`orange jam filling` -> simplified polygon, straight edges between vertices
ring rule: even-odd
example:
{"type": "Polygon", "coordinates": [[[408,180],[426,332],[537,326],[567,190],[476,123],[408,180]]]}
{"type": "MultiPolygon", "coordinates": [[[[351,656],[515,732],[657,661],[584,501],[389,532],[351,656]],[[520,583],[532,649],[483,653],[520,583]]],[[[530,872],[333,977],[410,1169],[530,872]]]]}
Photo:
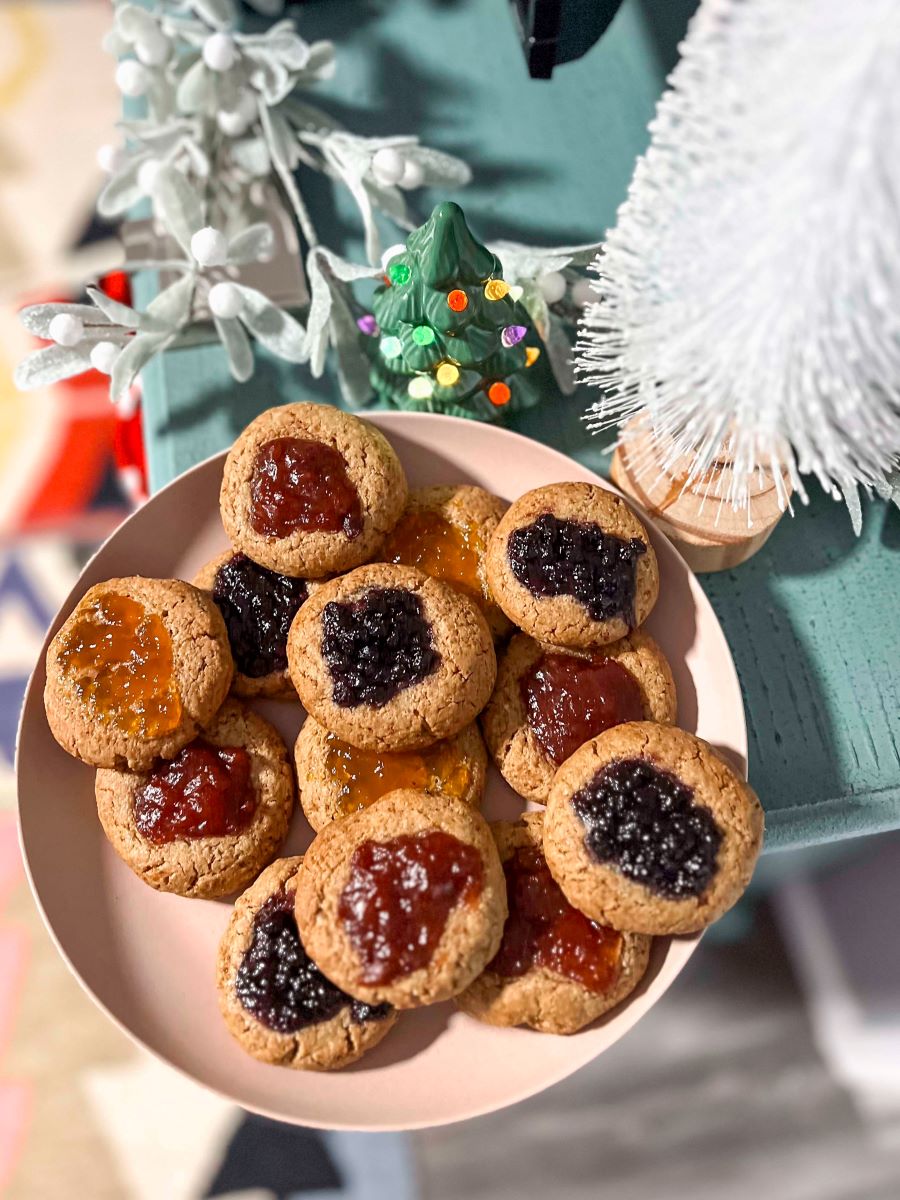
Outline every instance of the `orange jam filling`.
{"type": "Polygon", "coordinates": [[[338,808],[341,815],[346,816],[365,808],[390,791],[408,788],[462,798],[470,786],[472,771],[468,759],[456,753],[450,743],[443,741],[421,752],[379,752],[357,749],[329,733],[325,768],[329,777],[340,785],[338,808]]]}
{"type": "Polygon", "coordinates": [[[63,640],[59,661],[64,673],[74,677],[77,690],[93,718],[113,725],[123,732],[144,737],[157,737],[173,731],[181,722],[182,706],[173,675],[173,655],[171,639],[161,618],[133,599],[114,593],[100,594],[73,625],[63,640]]]}
{"type": "Polygon", "coordinates": [[[478,525],[470,520],[461,523],[451,522],[436,511],[426,510],[406,512],[389,536],[385,549],[386,561],[415,567],[464,591],[477,600],[483,601],[488,596],[479,569],[485,546],[478,525]]]}

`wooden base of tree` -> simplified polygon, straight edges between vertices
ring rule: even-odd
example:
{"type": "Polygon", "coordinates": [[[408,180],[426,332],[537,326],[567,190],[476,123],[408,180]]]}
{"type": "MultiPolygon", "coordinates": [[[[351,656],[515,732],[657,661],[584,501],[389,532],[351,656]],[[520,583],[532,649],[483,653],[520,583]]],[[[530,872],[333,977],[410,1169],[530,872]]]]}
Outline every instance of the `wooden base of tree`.
{"type": "MultiPolygon", "coordinates": [[[[663,472],[651,436],[633,423],[627,439],[617,447],[611,466],[611,479],[620,490],[644,508],[696,572],[711,572],[730,569],[749,559],[764,545],[783,514],[772,473],[764,470],[755,476],[750,491],[750,509],[736,511],[720,502],[716,493],[724,490],[731,467],[728,461],[717,461],[705,475],[686,487],[688,463],[681,470],[663,472]]],[[[785,479],[785,488],[790,495],[790,483],[785,479]]]]}

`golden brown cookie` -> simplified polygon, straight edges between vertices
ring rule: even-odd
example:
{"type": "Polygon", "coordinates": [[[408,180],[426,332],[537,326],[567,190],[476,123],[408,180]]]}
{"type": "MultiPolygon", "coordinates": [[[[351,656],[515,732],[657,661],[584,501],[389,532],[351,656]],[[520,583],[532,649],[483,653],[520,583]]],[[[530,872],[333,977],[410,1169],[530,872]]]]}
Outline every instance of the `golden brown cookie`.
{"type": "Polygon", "coordinates": [[[585,745],[561,766],[551,787],[544,824],[544,850],[550,870],[571,903],[593,919],[623,930],[656,934],[696,932],[713,922],[737,901],[750,880],[763,840],[764,813],[753,791],[705,741],[676,728],[642,721],[614,727],[585,745]]]}
{"type": "Polygon", "coordinates": [[[235,667],[232,689],[236,695],[247,698],[260,697],[283,699],[297,699],[287,668],[286,642],[291,622],[304,601],[319,586],[316,582],[283,575],[260,566],[240,552],[228,550],[206,563],[195,576],[194,585],[212,596],[224,619],[235,667]]]}
{"type": "Polygon", "coordinates": [[[219,949],[217,965],[217,987],[220,1009],[232,1035],[249,1055],[267,1063],[303,1070],[332,1070],[349,1065],[380,1042],[396,1022],[397,1014],[390,1006],[370,1007],[344,994],[322,975],[300,941],[293,912],[296,877],[302,858],[292,857],[274,861],[237,901],[219,949]]]}
{"type": "Polygon", "coordinates": [[[258,416],[237,439],[226,460],[220,497],[222,522],[233,546],[261,565],[279,573],[305,578],[317,578],[350,569],[373,558],[404,508],[408,489],[402,465],[384,435],[369,423],[327,405],[301,403],[270,409],[258,416]]]}
{"type": "Polygon", "coordinates": [[[208,898],[226,895],[246,886],[276,854],[287,833],[294,802],[294,784],[282,738],[269,723],[238,701],[228,700],[207,727],[172,760],[160,762],[149,772],[102,769],[97,772],[95,788],[98,814],[107,837],[118,855],[142,880],[158,890],[191,897],[208,898]]]}
{"type": "Polygon", "coordinates": [[[503,872],[490,829],[479,813],[462,800],[399,790],[382,798],[365,810],[325,827],[315,838],[298,873],[296,915],[302,941],[327,977],[348,993],[368,1003],[388,1002],[401,1009],[439,1002],[465,989],[498,950],[507,909],[503,872]]]}
{"type": "Polygon", "coordinates": [[[459,592],[413,568],[387,564],[371,564],[325,584],[303,605],[291,628],[288,640],[289,670],[302,704],[321,724],[356,747],[377,750],[419,749],[451,736],[473,721],[491,695],[497,673],[491,633],[477,605],[459,592]]]}
{"type": "Polygon", "coordinates": [[[489,545],[486,561],[489,584],[494,599],[513,622],[538,641],[576,648],[590,649],[620,639],[643,623],[656,602],[659,582],[657,560],[646,530],[624,500],[605,488],[583,483],[552,484],[527,493],[514,502],[498,525],[489,545]]]}
{"type": "Polygon", "coordinates": [[[51,732],[59,744],[72,755],[95,766],[146,769],[158,758],[171,758],[215,715],[230,689],[233,667],[225,626],[218,609],[203,592],[179,580],[154,580],[136,576],[106,581],[90,588],[54,637],[48,649],[46,663],[45,707],[51,732]]]}
{"type": "Polygon", "coordinates": [[[507,502],[477,486],[459,484],[418,489],[410,493],[405,511],[385,542],[381,556],[386,561],[414,567],[457,588],[476,601],[482,610],[495,637],[504,636],[509,630],[509,622],[490,596],[485,565],[487,544],[508,506],[507,502]]]}
{"type": "Polygon", "coordinates": [[[413,789],[437,796],[448,794],[478,807],[483,794],[486,769],[486,751],[476,723],[470,724],[453,737],[420,751],[385,752],[356,749],[308,716],[298,736],[294,751],[299,797],[306,817],[313,829],[318,831],[334,820],[341,819],[365,808],[385,794],[400,789],[413,789]]]}
{"type": "Polygon", "coordinates": [[[632,720],[652,720],[664,724],[673,724],[676,714],[675,686],[669,665],[657,644],[649,635],[639,630],[592,653],[539,644],[525,634],[514,636],[499,660],[496,688],[481,718],[487,746],[502,775],[514,790],[530,801],[545,804],[556,769],[583,743],[613,725],[632,720]]]}
{"type": "Polygon", "coordinates": [[[497,822],[491,826],[505,870],[509,912],[500,949],[485,971],[454,1001],[461,1010],[486,1023],[501,1026],[526,1025],[543,1033],[572,1034],[606,1013],[632,993],[647,969],[651,939],[643,934],[622,933],[593,922],[571,906],[549,872],[542,852],[542,813],[526,813],[518,822],[497,822]]]}

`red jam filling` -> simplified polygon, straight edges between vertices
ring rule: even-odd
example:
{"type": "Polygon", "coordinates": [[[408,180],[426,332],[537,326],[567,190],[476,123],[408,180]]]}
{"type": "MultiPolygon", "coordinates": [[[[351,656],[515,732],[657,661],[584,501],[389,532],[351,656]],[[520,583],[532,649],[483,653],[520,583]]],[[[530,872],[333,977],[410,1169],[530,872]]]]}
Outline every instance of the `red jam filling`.
{"type": "Polygon", "coordinates": [[[361,964],[360,983],[387,984],[429,964],[452,911],[459,903],[474,904],[482,890],[484,870],[478,849],[438,829],[430,832],[396,837],[383,842],[363,842],[352,855],[350,875],[339,899],[339,917],[361,964]]]}
{"type": "Polygon", "coordinates": [[[250,485],[250,523],[256,532],[267,537],[284,538],[296,530],[330,532],[343,531],[350,540],[360,535],[363,525],[362,509],[359,494],[347,475],[347,465],[342,455],[334,448],[318,441],[286,437],[274,439],[260,446],[254,462],[250,485]]]}
{"type": "Polygon", "coordinates": [[[542,748],[556,764],[562,763],[583,744],[612,726],[626,722],[644,720],[644,708],[641,690],[633,676],[616,661],[609,659],[585,659],[572,655],[547,653],[541,656],[521,681],[520,689],[529,724],[542,748]]]}
{"type": "Polygon", "coordinates": [[[215,746],[199,738],[180,751],[175,758],[154,768],[146,782],[136,790],[133,802],[135,824],[140,834],[155,845],[177,840],[238,834],[248,827],[254,816],[257,800],[251,781],[250,756],[244,748],[215,746]]]}
{"type": "Polygon", "coordinates": [[[532,969],[542,967],[570,979],[597,994],[606,993],[617,981],[621,964],[622,937],[620,933],[592,921],[570,905],[550,873],[542,853],[536,847],[521,847],[504,863],[509,911],[500,948],[487,969],[503,977],[519,977],[532,969]]]}

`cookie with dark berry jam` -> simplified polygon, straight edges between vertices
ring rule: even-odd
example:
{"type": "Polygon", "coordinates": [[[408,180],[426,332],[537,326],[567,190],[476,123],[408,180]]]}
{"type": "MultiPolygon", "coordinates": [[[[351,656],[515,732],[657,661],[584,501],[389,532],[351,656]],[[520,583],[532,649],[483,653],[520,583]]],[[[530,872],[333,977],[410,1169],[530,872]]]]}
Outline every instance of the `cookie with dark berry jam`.
{"type": "Polygon", "coordinates": [[[396,1021],[396,1011],[388,1004],[372,1005],[351,997],[325,977],[307,951],[299,934],[294,913],[296,878],[302,859],[296,856],[275,861],[237,901],[219,950],[217,976],[219,1004],[230,1031],[245,1051],[264,1062],[310,1070],[333,1070],[349,1064],[380,1042],[396,1021]]]}
{"type": "Polygon", "coordinates": [[[205,564],[194,579],[195,586],[209,593],[223,617],[235,666],[233,693],[243,697],[293,698],[295,694],[287,668],[287,636],[292,622],[301,605],[317,586],[315,582],[281,574],[259,565],[240,552],[227,551],[205,564]]]}
{"type": "Polygon", "coordinates": [[[454,1001],[464,1012],[492,1025],[525,1025],[543,1032],[562,1034],[574,1033],[621,1002],[640,982],[648,962],[651,939],[645,935],[621,932],[592,920],[573,907],[549,872],[542,848],[543,813],[528,812],[517,822],[497,822],[491,826],[504,868],[509,911],[500,948],[481,975],[454,1001]]]}
{"type": "Polygon", "coordinates": [[[492,536],[486,563],[491,594],[509,618],[534,639],[554,645],[589,649],[618,640],[642,625],[656,601],[659,585],[656,558],[646,530],[623,499],[601,486],[570,483],[551,485],[527,493],[512,504],[492,536]]]}
{"type": "Polygon", "coordinates": [[[234,548],[273,572],[303,579],[318,578],[350,569],[374,557],[406,504],[407,484],[400,462],[386,438],[371,424],[328,405],[305,403],[273,408],[259,415],[240,435],[226,458],[220,500],[222,522],[234,548]]]}
{"type": "Polygon", "coordinates": [[[296,918],[304,944],[330,979],[355,998],[374,1004],[387,1002],[403,1009],[445,1000],[467,987],[497,951],[506,910],[505,886],[497,850],[486,822],[476,810],[458,798],[400,789],[381,798],[367,808],[321,829],[307,852],[297,880],[296,918]]]}
{"type": "Polygon", "coordinates": [[[584,743],[615,725],[636,720],[652,720],[668,725],[676,716],[676,695],[671,670],[660,648],[649,635],[641,630],[592,652],[570,650],[539,643],[524,634],[515,635],[499,658],[497,685],[481,720],[491,755],[510,786],[527,800],[545,804],[556,769],[584,743]]]}
{"type": "Polygon", "coordinates": [[[591,918],[624,930],[655,934],[696,932],[714,921],[737,901],[750,880],[763,839],[763,813],[755,794],[724,759],[705,742],[679,729],[636,721],[610,729],[578,750],[559,770],[550,789],[544,829],[544,849],[550,870],[570,902],[591,918]]]}
{"type": "Polygon", "coordinates": [[[455,735],[475,718],[490,697],[497,673],[491,632],[477,603],[459,591],[413,568],[390,564],[373,564],[321,585],[299,611],[287,639],[290,676],[303,704],[322,726],[357,748],[382,751],[420,749],[455,735]]]}

